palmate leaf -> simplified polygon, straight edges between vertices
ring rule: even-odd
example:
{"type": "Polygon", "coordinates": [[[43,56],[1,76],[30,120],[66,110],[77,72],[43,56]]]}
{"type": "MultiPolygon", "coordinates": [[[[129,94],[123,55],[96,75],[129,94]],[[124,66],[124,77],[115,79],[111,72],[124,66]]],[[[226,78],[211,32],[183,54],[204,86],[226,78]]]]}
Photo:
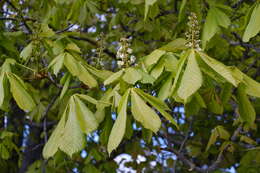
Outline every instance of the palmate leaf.
{"type": "Polygon", "coordinates": [[[119,79],[122,75],[124,73],[124,69],[121,70],[113,74],[108,78],[104,81],[104,85],[108,85],[118,80],[119,80],[119,79]]]}
{"type": "Polygon", "coordinates": [[[57,76],[57,75],[61,69],[63,65],[64,61],[65,53],[62,53],[60,54],[52,60],[48,67],[48,68],[52,68],[53,69],[53,73],[57,76]]]}
{"type": "Polygon", "coordinates": [[[104,81],[105,80],[113,74],[113,72],[106,70],[99,70],[91,66],[86,63],[84,63],[84,67],[87,68],[88,71],[92,74],[104,81]]]}
{"type": "Polygon", "coordinates": [[[115,149],[117,148],[123,138],[123,137],[125,133],[127,116],[127,104],[130,91],[130,89],[128,89],[123,96],[120,101],[118,108],[118,116],[114,124],[109,137],[107,149],[109,154],[115,149]]]}
{"type": "Polygon", "coordinates": [[[226,66],[220,62],[210,57],[204,53],[199,51],[196,51],[196,52],[207,65],[211,68],[217,73],[229,82],[235,86],[236,86],[241,82],[237,80],[232,74],[231,70],[226,66]]]}
{"type": "Polygon", "coordinates": [[[18,106],[25,111],[31,111],[36,105],[33,99],[29,93],[27,92],[26,87],[22,80],[19,77],[12,73],[7,73],[7,76],[10,83],[11,88],[11,92],[18,106]]]}
{"type": "Polygon", "coordinates": [[[73,96],[76,106],[77,119],[82,131],[86,133],[87,134],[97,129],[98,125],[98,123],[94,115],[85,105],[77,96],[73,96]]]}
{"type": "Polygon", "coordinates": [[[170,96],[170,94],[172,83],[173,78],[172,75],[169,75],[163,84],[160,90],[159,89],[158,98],[163,101],[170,96]]]}
{"type": "Polygon", "coordinates": [[[136,88],[132,89],[137,93],[146,101],[159,111],[164,117],[178,128],[179,128],[176,122],[172,117],[172,116],[165,111],[166,110],[170,110],[166,104],[162,101],[157,98],[150,95],[144,92],[140,89],[136,88]]]}
{"type": "Polygon", "coordinates": [[[207,152],[211,145],[213,145],[215,143],[218,137],[222,139],[227,140],[230,138],[230,135],[228,131],[226,131],[224,127],[219,125],[219,126],[216,127],[212,130],[210,138],[206,148],[206,150],[207,152]]]}
{"type": "Polygon", "coordinates": [[[131,110],[133,115],[136,120],[142,124],[145,128],[149,129],[155,133],[158,131],[161,125],[161,121],[159,117],[155,112],[155,111],[148,106],[134,90],[132,88],[131,93],[131,104],[132,102],[131,110]]]}
{"type": "Polygon", "coordinates": [[[231,22],[228,16],[218,8],[214,7],[212,7],[208,12],[206,19],[206,21],[203,28],[202,39],[202,45],[204,49],[206,47],[206,43],[215,35],[219,28],[219,26],[226,28],[230,25],[231,22]]]}
{"type": "Polygon", "coordinates": [[[183,68],[188,56],[189,56],[190,52],[190,50],[189,50],[185,52],[181,55],[181,56],[178,62],[176,74],[173,84],[173,86],[171,88],[171,95],[175,95],[176,90],[177,90],[180,83],[180,79],[181,79],[183,68]]]}
{"type": "Polygon", "coordinates": [[[124,81],[130,84],[135,84],[138,80],[142,79],[142,75],[134,68],[132,67],[130,67],[126,69],[124,74],[122,78],[124,81]]]}
{"type": "Polygon", "coordinates": [[[98,127],[98,122],[93,114],[79,98],[83,98],[83,95],[79,96],[80,95],[76,94],[71,96],[64,112],[61,119],[58,124],[45,146],[44,145],[43,154],[44,158],[48,158],[53,156],[59,149],[63,151],[71,157],[75,153],[81,150],[84,146],[85,142],[84,133],[89,134],[98,127]]]}
{"type": "Polygon", "coordinates": [[[66,115],[67,108],[66,108],[56,128],[55,129],[52,133],[48,141],[45,145],[43,149],[43,157],[46,159],[53,156],[58,150],[59,146],[62,141],[60,140],[62,139],[61,136],[63,135],[67,114],[66,115]]]}
{"type": "Polygon", "coordinates": [[[67,91],[68,90],[71,79],[71,75],[70,75],[66,76],[66,78],[65,83],[63,87],[60,95],[59,98],[61,100],[67,91]]]}
{"type": "Polygon", "coordinates": [[[21,51],[20,56],[24,61],[29,60],[27,59],[31,56],[33,49],[33,42],[31,42],[21,51]]]}
{"type": "Polygon", "coordinates": [[[178,96],[186,102],[188,98],[196,92],[201,86],[203,81],[201,72],[196,59],[194,50],[191,50],[190,55],[189,53],[187,65],[180,83],[180,85],[177,91],[178,96]]]}
{"type": "Polygon", "coordinates": [[[77,76],[79,79],[81,81],[86,85],[90,87],[90,88],[95,87],[99,84],[97,82],[96,80],[81,63],[81,62],[76,60],[71,54],[67,53],[65,53],[65,56],[64,63],[66,67],[70,72],[73,76],[77,76]]]}
{"type": "Polygon", "coordinates": [[[69,102],[69,106],[68,117],[67,121],[64,127],[63,134],[61,137],[60,141],[59,148],[71,157],[72,157],[73,154],[79,151],[83,148],[85,143],[85,139],[80,127],[79,122],[78,118],[77,120],[77,115],[75,102],[73,96],[72,96],[69,102]]]}
{"type": "Polygon", "coordinates": [[[154,64],[158,62],[157,61],[161,58],[160,57],[166,53],[164,50],[161,50],[157,49],[155,50],[144,58],[144,64],[148,69],[149,67],[150,66],[154,64]]]}
{"type": "Polygon", "coordinates": [[[250,20],[247,26],[243,36],[243,40],[244,42],[248,42],[250,39],[251,38],[255,36],[259,33],[260,29],[260,3],[258,3],[255,7],[251,15],[250,20]]]}
{"type": "Polygon", "coordinates": [[[151,6],[158,0],[145,0],[145,7],[144,20],[146,20],[149,10],[150,6],[151,6]]]}

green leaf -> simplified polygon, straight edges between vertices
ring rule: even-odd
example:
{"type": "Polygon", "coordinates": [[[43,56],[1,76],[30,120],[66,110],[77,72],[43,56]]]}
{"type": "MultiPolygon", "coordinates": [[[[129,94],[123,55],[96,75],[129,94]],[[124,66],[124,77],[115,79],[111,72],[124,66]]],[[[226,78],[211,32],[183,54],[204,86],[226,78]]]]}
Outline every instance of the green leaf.
{"type": "Polygon", "coordinates": [[[0,150],[1,158],[5,160],[6,160],[10,158],[10,154],[8,150],[4,144],[0,143],[0,150]]]}
{"type": "Polygon", "coordinates": [[[11,92],[15,100],[19,107],[25,111],[31,111],[36,105],[33,99],[30,95],[26,90],[25,85],[21,79],[19,77],[12,73],[8,73],[7,76],[10,83],[11,88],[11,92]]]}
{"type": "Polygon", "coordinates": [[[260,97],[260,83],[258,82],[257,82],[251,78],[244,74],[243,75],[243,80],[245,84],[245,91],[248,95],[256,97],[260,97]]]}
{"type": "Polygon", "coordinates": [[[124,71],[124,69],[121,70],[113,74],[108,78],[104,81],[104,85],[108,85],[118,80],[119,80],[119,79],[122,75],[124,71]]]}
{"type": "Polygon", "coordinates": [[[157,63],[157,62],[160,58],[160,57],[166,53],[166,52],[162,50],[157,49],[155,50],[144,58],[144,64],[147,68],[148,67],[156,63],[157,63]]]}
{"type": "Polygon", "coordinates": [[[145,7],[144,20],[146,20],[150,6],[151,6],[158,0],[145,0],[145,7]]]}
{"type": "Polygon", "coordinates": [[[221,139],[228,140],[230,137],[230,135],[228,131],[226,131],[224,127],[219,125],[219,126],[216,127],[212,130],[210,138],[206,148],[206,151],[208,151],[208,149],[209,149],[211,145],[215,144],[216,141],[219,136],[221,139]]]}
{"type": "Polygon", "coordinates": [[[85,105],[76,95],[71,97],[74,99],[76,106],[77,119],[82,131],[87,134],[88,134],[97,129],[98,125],[98,123],[94,115],[85,105]]]}
{"type": "Polygon", "coordinates": [[[110,155],[112,151],[116,149],[120,143],[123,138],[123,137],[125,133],[127,116],[127,107],[128,99],[130,91],[129,88],[124,94],[120,101],[118,108],[118,116],[114,124],[109,137],[107,149],[109,154],[110,155]]]}
{"type": "Polygon", "coordinates": [[[54,31],[53,30],[49,28],[48,24],[44,23],[42,24],[41,24],[39,36],[42,37],[51,37],[55,35],[54,31]]]}
{"type": "Polygon", "coordinates": [[[93,87],[97,87],[98,85],[97,81],[96,80],[88,71],[82,64],[79,64],[80,74],[77,76],[83,83],[91,88],[93,87]]]}
{"type": "Polygon", "coordinates": [[[173,53],[167,53],[162,57],[164,58],[164,62],[165,70],[168,71],[173,72],[173,73],[175,77],[178,69],[178,60],[173,53]]]}
{"type": "Polygon", "coordinates": [[[113,73],[113,72],[105,70],[99,70],[85,63],[84,65],[88,70],[88,71],[99,78],[103,80],[105,80],[110,77],[113,73]]]}
{"type": "Polygon", "coordinates": [[[232,86],[231,84],[226,82],[224,85],[222,91],[221,89],[220,97],[223,105],[227,104],[231,97],[232,93],[232,86]]]}
{"type": "Polygon", "coordinates": [[[201,52],[198,52],[197,50],[197,52],[200,56],[203,61],[217,73],[220,75],[229,82],[235,86],[237,86],[239,82],[240,81],[238,81],[234,78],[230,69],[226,66],[220,62],[216,60],[201,52]]]}
{"type": "Polygon", "coordinates": [[[57,76],[57,75],[61,69],[63,65],[64,61],[65,54],[63,53],[60,54],[52,60],[48,67],[48,68],[52,68],[53,69],[53,73],[57,76]]]}
{"type": "Polygon", "coordinates": [[[218,131],[218,135],[221,139],[228,140],[229,140],[230,136],[229,132],[226,130],[225,129],[223,126],[220,125],[216,127],[217,133],[218,131]]]}
{"type": "Polygon", "coordinates": [[[64,131],[66,116],[67,108],[66,108],[57,126],[53,132],[52,133],[48,141],[45,145],[43,149],[43,156],[46,160],[47,159],[53,156],[58,150],[60,143],[64,141],[61,141],[61,136],[63,135],[64,131]]]}
{"type": "Polygon", "coordinates": [[[216,114],[223,114],[223,109],[224,111],[223,105],[219,97],[215,92],[214,94],[213,92],[212,97],[210,101],[207,106],[208,106],[208,109],[212,112],[216,114]]]}
{"type": "Polygon", "coordinates": [[[164,69],[164,61],[162,60],[160,60],[152,69],[150,73],[151,75],[152,76],[156,79],[160,76],[164,69]]]}
{"type": "Polygon", "coordinates": [[[76,60],[71,54],[67,53],[65,55],[64,63],[67,68],[73,76],[77,76],[79,79],[81,81],[86,85],[90,87],[90,88],[95,87],[98,85],[97,81],[95,79],[81,63],[81,62],[76,60]]]}
{"type": "Polygon", "coordinates": [[[63,87],[60,95],[59,98],[61,100],[67,91],[68,90],[71,79],[71,75],[68,75],[66,78],[66,79],[65,83],[63,87]]]}
{"type": "Polygon", "coordinates": [[[136,69],[140,74],[142,77],[141,81],[140,82],[144,84],[149,84],[147,83],[152,84],[153,84],[153,83],[155,80],[155,78],[154,78],[143,70],[138,68],[139,69],[136,69]]]}
{"type": "Polygon", "coordinates": [[[4,73],[1,73],[0,78],[0,107],[1,107],[4,101],[5,95],[5,86],[6,88],[4,80],[5,76],[4,73]]]}
{"type": "Polygon", "coordinates": [[[28,60],[28,58],[30,58],[32,54],[33,48],[33,42],[31,42],[21,51],[20,56],[24,61],[28,60]]]}
{"type": "Polygon", "coordinates": [[[215,35],[219,28],[219,26],[226,28],[230,25],[231,22],[228,16],[219,9],[215,7],[212,7],[208,12],[206,19],[206,21],[203,28],[202,39],[202,45],[204,49],[206,47],[206,43],[215,35]]]}
{"type": "Polygon", "coordinates": [[[98,101],[92,97],[88,96],[89,95],[80,94],[76,94],[76,96],[77,96],[84,100],[96,105],[98,104],[98,101]]]}
{"type": "Polygon", "coordinates": [[[178,18],[178,22],[181,22],[183,18],[185,11],[184,10],[187,0],[182,0],[179,12],[178,18]]]}
{"type": "Polygon", "coordinates": [[[67,44],[67,45],[65,49],[67,50],[69,50],[79,53],[81,53],[80,48],[74,43],[71,43],[67,44]]]}
{"type": "Polygon", "coordinates": [[[187,51],[183,53],[180,58],[178,62],[176,75],[174,80],[173,85],[171,89],[171,95],[174,95],[176,90],[177,90],[179,86],[182,73],[184,64],[185,64],[186,60],[190,53],[190,51],[187,51]]]}
{"type": "Polygon", "coordinates": [[[157,114],[148,106],[146,104],[138,95],[134,90],[131,90],[131,104],[132,102],[131,110],[133,115],[136,120],[142,124],[145,128],[149,129],[155,133],[158,131],[161,125],[161,121],[157,114]]]}
{"type": "Polygon", "coordinates": [[[170,110],[166,104],[162,101],[157,98],[150,95],[142,91],[141,89],[135,88],[136,89],[132,89],[137,93],[146,101],[159,111],[164,117],[178,128],[179,128],[176,122],[172,117],[172,116],[165,111],[166,110],[170,110]]]}
{"type": "Polygon", "coordinates": [[[256,117],[256,113],[254,108],[248,98],[245,91],[245,85],[242,84],[238,86],[237,93],[237,99],[238,103],[239,111],[240,116],[243,121],[248,123],[249,125],[253,125],[256,117]]]}
{"type": "Polygon", "coordinates": [[[158,98],[163,101],[169,97],[170,95],[170,94],[172,83],[173,78],[172,75],[169,75],[167,79],[165,79],[165,81],[162,86],[160,90],[159,89],[158,98]]]}
{"type": "Polygon", "coordinates": [[[185,45],[187,41],[185,39],[181,38],[178,38],[161,47],[158,49],[161,50],[171,52],[175,52],[181,50],[183,50],[187,48],[185,45]]]}
{"type": "Polygon", "coordinates": [[[211,145],[215,144],[216,141],[218,136],[218,133],[216,129],[213,129],[211,133],[211,135],[208,143],[206,149],[207,152],[208,150],[209,149],[211,145]]]}
{"type": "Polygon", "coordinates": [[[178,96],[184,100],[184,102],[186,102],[188,98],[196,92],[201,86],[203,81],[202,76],[202,74],[199,67],[195,56],[195,52],[192,50],[188,58],[188,60],[187,65],[182,78],[181,81],[180,86],[177,91],[178,96]]]}
{"type": "Polygon", "coordinates": [[[138,80],[142,79],[142,75],[134,68],[132,67],[130,67],[126,69],[124,74],[122,78],[124,81],[130,84],[135,84],[138,80]]]}
{"type": "Polygon", "coordinates": [[[85,141],[86,140],[81,130],[81,128],[79,124],[79,120],[77,118],[76,106],[74,100],[72,96],[71,99],[69,101],[69,106],[68,119],[64,128],[62,138],[61,136],[59,148],[71,157],[72,157],[73,154],[79,151],[84,147],[85,141]]]}
{"type": "Polygon", "coordinates": [[[255,36],[259,33],[260,29],[260,5],[258,2],[258,5],[256,5],[251,15],[250,20],[247,26],[243,36],[243,40],[244,42],[248,42],[250,39],[251,38],[255,36]]]}

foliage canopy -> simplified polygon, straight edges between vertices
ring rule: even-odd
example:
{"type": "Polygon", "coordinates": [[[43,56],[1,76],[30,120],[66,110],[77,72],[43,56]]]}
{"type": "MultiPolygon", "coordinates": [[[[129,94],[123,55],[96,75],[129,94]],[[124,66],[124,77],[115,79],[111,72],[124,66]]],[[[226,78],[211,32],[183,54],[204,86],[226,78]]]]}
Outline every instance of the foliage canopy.
{"type": "Polygon", "coordinates": [[[260,165],[260,135],[258,125],[260,121],[260,43],[260,0],[254,0],[145,0],[51,0],[47,1],[25,0],[5,0],[0,2],[1,11],[0,22],[0,120],[1,124],[0,139],[0,167],[5,172],[108,172],[125,171],[130,168],[138,172],[227,172],[231,167],[239,173],[250,172],[258,172],[260,165]],[[124,165],[125,161],[115,163],[127,154],[131,160],[124,165]]]}

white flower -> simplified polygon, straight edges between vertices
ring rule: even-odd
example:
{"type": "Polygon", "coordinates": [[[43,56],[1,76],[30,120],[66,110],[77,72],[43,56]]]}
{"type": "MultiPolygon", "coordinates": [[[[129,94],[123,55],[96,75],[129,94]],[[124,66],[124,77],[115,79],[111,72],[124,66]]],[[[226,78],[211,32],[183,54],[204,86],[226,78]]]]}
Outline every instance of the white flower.
{"type": "Polygon", "coordinates": [[[131,63],[135,63],[136,59],[137,58],[133,55],[130,56],[130,61],[131,63]]]}
{"type": "Polygon", "coordinates": [[[124,65],[124,62],[122,61],[117,61],[117,64],[119,68],[124,65]]]}
{"type": "Polygon", "coordinates": [[[131,48],[128,48],[127,51],[127,53],[131,54],[133,51],[131,48]]]}

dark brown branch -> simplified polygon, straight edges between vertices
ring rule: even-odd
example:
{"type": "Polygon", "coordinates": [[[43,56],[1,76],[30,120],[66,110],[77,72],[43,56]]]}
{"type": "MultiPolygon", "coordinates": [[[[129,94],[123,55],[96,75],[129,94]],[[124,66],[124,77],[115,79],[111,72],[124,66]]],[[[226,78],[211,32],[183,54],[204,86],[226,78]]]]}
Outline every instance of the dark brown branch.
{"type": "MultiPolygon", "coordinates": [[[[181,161],[187,166],[188,166],[190,171],[194,170],[198,172],[205,173],[207,173],[215,170],[219,168],[219,164],[223,161],[223,153],[228,149],[229,145],[225,146],[224,150],[218,154],[217,158],[211,165],[206,168],[202,168],[199,166],[198,166],[192,161],[186,158],[186,156],[179,151],[169,147],[165,148],[161,148],[161,150],[169,151],[175,154],[178,158],[181,161]]],[[[242,125],[240,125],[234,132],[231,138],[230,138],[233,143],[237,138],[238,137],[240,132],[242,129],[242,125]]]]}
{"type": "Polygon", "coordinates": [[[26,20],[23,15],[21,11],[17,8],[16,8],[14,4],[8,0],[5,0],[7,4],[9,4],[18,14],[22,21],[24,25],[27,29],[29,33],[32,33],[32,31],[28,24],[27,25],[26,20]]]}

